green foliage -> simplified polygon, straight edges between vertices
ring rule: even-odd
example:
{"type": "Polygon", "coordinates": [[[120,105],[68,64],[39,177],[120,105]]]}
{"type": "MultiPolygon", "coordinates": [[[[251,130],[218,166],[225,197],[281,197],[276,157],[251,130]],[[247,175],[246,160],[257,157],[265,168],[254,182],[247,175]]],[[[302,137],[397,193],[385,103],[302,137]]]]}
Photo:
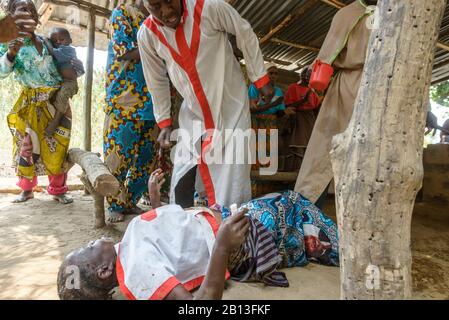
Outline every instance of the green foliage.
{"type": "Polygon", "coordinates": [[[432,87],[430,92],[431,98],[433,101],[442,106],[449,107],[449,80],[438,85],[432,87]]]}
{"type": "MultiPolygon", "coordinates": [[[[12,140],[11,135],[7,126],[6,118],[9,112],[12,108],[21,92],[21,86],[15,81],[13,75],[0,81],[0,150],[12,150],[12,140]]],[[[92,149],[96,152],[102,152],[103,128],[104,119],[105,91],[104,86],[105,80],[105,76],[104,72],[95,71],[94,75],[92,99],[92,149]]],[[[71,103],[72,111],[72,132],[71,147],[83,147],[83,139],[84,113],[83,106],[85,77],[79,78],[79,85],[80,89],[77,95],[73,98],[71,103]]]]}

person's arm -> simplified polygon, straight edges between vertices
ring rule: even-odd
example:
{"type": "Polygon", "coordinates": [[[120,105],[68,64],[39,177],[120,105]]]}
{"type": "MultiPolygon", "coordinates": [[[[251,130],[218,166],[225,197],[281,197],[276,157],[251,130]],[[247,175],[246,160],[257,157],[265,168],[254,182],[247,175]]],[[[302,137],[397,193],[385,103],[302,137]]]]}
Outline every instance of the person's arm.
{"type": "Polygon", "coordinates": [[[149,195],[152,208],[156,209],[162,206],[161,199],[161,189],[166,180],[165,179],[164,177],[165,175],[162,169],[158,169],[151,173],[148,184],[149,195]]]}
{"type": "Polygon", "coordinates": [[[139,49],[137,48],[126,53],[120,57],[119,58],[120,61],[132,61],[130,60],[140,61],[140,56],[139,49]]]}
{"type": "Polygon", "coordinates": [[[15,63],[16,56],[24,44],[24,39],[18,38],[7,44],[0,44],[0,79],[6,78],[9,74],[13,72],[13,68],[15,63]]]}
{"type": "Polygon", "coordinates": [[[264,112],[280,105],[283,103],[283,97],[278,97],[275,101],[270,103],[259,106],[258,107],[257,112],[264,112]]]}
{"type": "Polygon", "coordinates": [[[111,40],[112,48],[116,56],[119,61],[129,61],[131,60],[140,61],[140,56],[138,47],[137,36],[134,32],[132,25],[131,17],[129,15],[121,6],[120,8],[113,10],[110,23],[112,27],[112,33],[111,40]]]}
{"type": "Polygon", "coordinates": [[[215,26],[216,29],[236,36],[237,47],[242,51],[247,69],[249,78],[261,92],[265,96],[270,100],[271,100],[274,94],[274,90],[270,83],[270,80],[265,69],[262,52],[260,48],[259,41],[250,24],[244,19],[240,15],[232,6],[225,2],[220,0],[210,0],[208,6],[208,13],[215,26]]]}
{"type": "Polygon", "coordinates": [[[153,40],[149,30],[143,25],[138,34],[139,49],[145,78],[148,89],[152,96],[153,105],[155,118],[158,125],[161,130],[158,140],[162,148],[170,148],[170,137],[172,128],[171,109],[171,101],[170,82],[167,73],[167,69],[165,63],[157,54],[152,46],[152,42],[153,40]]]}
{"type": "Polygon", "coordinates": [[[60,63],[64,64],[65,63],[70,63],[75,57],[76,59],[76,52],[75,48],[68,46],[62,46],[58,48],[53,48],[52,53],[53,57],[60,63]]]}
{"type": "Polygon", "coordinates": [[[249,219],[244,215],[248,212],[244,210],[226,220],[221,224],[212,253],[205,278],[202,284],[195,295],[190,294],[185,288],[179,285],[167,296],[166,300],[221,300],[224,291],[227,266],[230,254],[241,246],[245,241],[250,229],[249,219]]]}

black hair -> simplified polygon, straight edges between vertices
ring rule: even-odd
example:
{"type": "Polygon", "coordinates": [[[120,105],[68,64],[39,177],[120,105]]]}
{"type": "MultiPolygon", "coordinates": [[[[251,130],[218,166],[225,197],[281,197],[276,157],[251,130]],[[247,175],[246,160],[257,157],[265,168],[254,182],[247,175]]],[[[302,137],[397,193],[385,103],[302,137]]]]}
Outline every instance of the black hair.
{"type": "Polygon", "coordinates": [[[32,10],[31,15],[34,21],[39,22],[39,15],[36,7],[33,1],[31,0],[9,0],[7,7],[7,11],[12,14],[15,12],[17,4],[19,1],[23,1],[32,4],[32,10]]]}
{"type": "Polygon", "coordinates": [[[56,27],[52,29],[52,33],[56,32],[62,34],[63,36],[69,38],[67,39],[71,39],[71,35],[69,31],[67,29],[60,27],[56,27]]]}
{"type": "Polygon", "coordinates": [[[73,258],[66,258],[59,268],[57,279],[57,287],[58,295],[61,300],[108,300],[112,299],[111,289],[104,287],[101,283],[96,274],[95,270],[89,268],[89,264],[81,259],[75,262],[73,258]],[[79,286],[78,288],[72,284],[68,286],[69,277],[73,277],[75,276],[79,276],[78,282],[79,286]],[[70,271],[75,269],[79,272],[75,275],[70,271]]]}

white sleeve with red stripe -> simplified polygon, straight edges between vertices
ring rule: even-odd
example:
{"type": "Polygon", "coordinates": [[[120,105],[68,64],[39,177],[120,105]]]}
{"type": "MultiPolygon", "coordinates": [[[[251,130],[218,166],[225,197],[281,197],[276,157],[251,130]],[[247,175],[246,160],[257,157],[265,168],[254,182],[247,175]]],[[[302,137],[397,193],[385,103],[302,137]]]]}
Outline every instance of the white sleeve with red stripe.
{"type": "Polygon", "coordinates": [[[152,97],[155,118],[158,125],[161,129],[172,125],[171,116],[171,107],[170,84],[165,63],[156,53],[152,46],[151,31],[149,30],[143,25],[138,34],[138,44],[145,78],[148,89],[152,97]]]}
{"type": "Polygon", "coordinates": [[[244,56],[249,78],[259,89],[270,82],[264,64],[263,56],[260,48],[259,41],[250,24],[244,19],[240,15],[231,5],[221,0],[211,0],[206,2],[207,6],[207,14],[209,14],[217,29],[236,36],[237,44],[238,48],[242,51],[244,56]]]}

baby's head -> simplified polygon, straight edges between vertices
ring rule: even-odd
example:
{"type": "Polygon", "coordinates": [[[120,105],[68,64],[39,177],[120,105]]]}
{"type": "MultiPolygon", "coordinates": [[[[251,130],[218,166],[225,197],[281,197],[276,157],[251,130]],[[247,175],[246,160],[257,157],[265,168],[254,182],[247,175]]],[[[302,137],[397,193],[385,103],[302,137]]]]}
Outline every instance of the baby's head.
{"type": "Polygon", "coordinates": [[[67,46],[71,45],[72,43],[72,39],[70,33],[67,29],[63,28],[54,28],[51,32],[49,37],[54,47],[58,47],[62,45],[67,46]]]}
{"type": "Polygon", "coordinates": [[[65,259],[60,267],[58,274],[57,283],[58,294],[61,300],[100,300],[109,299],[111,290],[118,286],[115,268],[117,258],[113,241],[106,239],[100,239],[102,240],[92,241],[85,247],[72,252],[65,259]]]}

